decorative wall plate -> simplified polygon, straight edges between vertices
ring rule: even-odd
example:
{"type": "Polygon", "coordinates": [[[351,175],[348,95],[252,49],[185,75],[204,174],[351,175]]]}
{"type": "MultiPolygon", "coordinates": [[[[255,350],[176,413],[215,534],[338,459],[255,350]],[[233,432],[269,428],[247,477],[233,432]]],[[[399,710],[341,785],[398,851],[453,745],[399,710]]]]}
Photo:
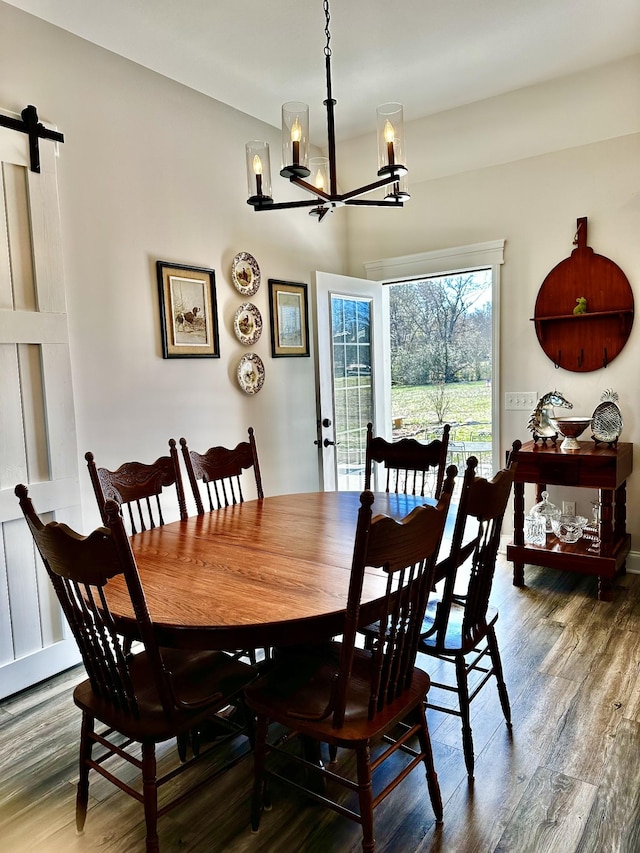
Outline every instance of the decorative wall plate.
{"type": "Polygon", "coordinates": [[[240,252],[234,258],[232,262],[232,278],[234,285],[239,292],[245,296],[251,296],[256,293],[260,285],[261,275],[259,267],[255,259],[251,254],[244,252],[240,252]]]}
{"type": "Polygon", "coordinates": [[[264,383],[265,373],[264,365],[260,357],[254,353],[247,353],[240,359],[237,370],[237,376],[238,382],[242,390],[247,394],[252,395],[257,393],[262,387],[264,383]]]}
{"type": "Polygon", "coordinates": [[[236,336],[240,342],[246,345],[251,345],[257,342],[261,336],[263,324],[261,314],[257,307],[251,303],[243,303],[237,310],[234,317],[234,329],[236,336]]]}

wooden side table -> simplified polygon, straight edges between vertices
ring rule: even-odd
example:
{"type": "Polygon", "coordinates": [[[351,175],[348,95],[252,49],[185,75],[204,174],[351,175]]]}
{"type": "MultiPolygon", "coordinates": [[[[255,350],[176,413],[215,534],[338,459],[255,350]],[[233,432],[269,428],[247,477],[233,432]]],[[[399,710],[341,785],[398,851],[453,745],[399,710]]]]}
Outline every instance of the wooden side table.
{"type": "Polygon", "coordinates": [[[613,581],[617,574],[624,573],[626,557],[630,549],[630,536],[626,531],[626,481],[633,469],[633,443],[618,443],[617,447],[597,446],[592,442],[580,442],[580,450],[562,451],[559,446],[544,446],[531,441],[524,444],[519,454],[514,486],[514,527],[513,542],[507,546],[507,558],[513,562],[513,584],[519,586],[524,585],[524,565],[529,564],[598,576],[598,599],[611,601],[613,581]],[[538,502],[547,485],[556,485],[599,489],[600,506],[599,543],[581,537],[575,544],[562,543],[552,534],[547,534],[546,547],[524,544],[524,483],[535,483],[538,502]]]}

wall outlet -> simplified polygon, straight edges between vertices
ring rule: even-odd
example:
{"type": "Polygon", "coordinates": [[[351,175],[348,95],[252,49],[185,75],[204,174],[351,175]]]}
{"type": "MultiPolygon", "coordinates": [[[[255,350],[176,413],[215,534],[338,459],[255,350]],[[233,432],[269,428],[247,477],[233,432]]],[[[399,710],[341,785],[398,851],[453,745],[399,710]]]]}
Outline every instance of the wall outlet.
{"type": "Polygon", "coordinates": [[[536,391],[530,391],[526,392],[505,392],[505,410],[526,410],[530,412],[534,410],[538,399],[536,391]]]}
{"type": "Polygon", "coordinates": [[[575,501],[562,501],[562,512],[563,514],[575,516],[576,506],[575,501]]]}

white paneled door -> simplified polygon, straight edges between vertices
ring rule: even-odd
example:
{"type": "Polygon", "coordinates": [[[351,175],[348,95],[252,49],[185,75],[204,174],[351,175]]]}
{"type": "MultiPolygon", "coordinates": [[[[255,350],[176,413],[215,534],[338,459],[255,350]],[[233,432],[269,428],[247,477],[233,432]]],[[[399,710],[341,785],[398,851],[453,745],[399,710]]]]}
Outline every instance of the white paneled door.
{"type": "Polygon", "coordinates": [[[0,699],[75,664],[80,658],[18,505],[14,490],[16,483],[26,483],[37,511],[48,519],[63,521],[78,530],[81,524],[76,437],[61,245],[55,143],[41,140],[40,149],[41,173],[30,172],[28,136],[0,127],[0,699]]]}
{"type": "Polygon", "coordinates": [[[363,488],[367,422],[373,422],[376,434],[390,435],[390,377],[388,311],[388,295],[382,283],[316,271],[316,311],[318,383],[318,443],[322,483],[325,490],[359,491],[363,488]]]}

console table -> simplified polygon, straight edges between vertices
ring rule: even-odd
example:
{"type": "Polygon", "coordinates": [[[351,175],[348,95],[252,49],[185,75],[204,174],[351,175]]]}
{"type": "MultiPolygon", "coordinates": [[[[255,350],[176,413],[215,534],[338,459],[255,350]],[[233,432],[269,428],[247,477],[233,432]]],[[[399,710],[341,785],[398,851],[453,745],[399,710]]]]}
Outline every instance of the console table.
{"type": "Polygon", "coordinates": [[[532,441],[524,444],[519,452],[514,484],[514,525],[513,542],[507,546],[507,558],[513,562],[513,584],[519,586],[524,585],[524,565],[528,564],[598,576],[598,599],[611,601],[613,581],[617,573],[624,573],[626,557],[630,549],[630,536],[626,531],[626,481],[633,469],[633,445],[629,443],[618,443],[617,447],[597,446],[592,442],[580,442],[580,450],[563,451],[557,446],[536,444],[532,441]],[[575,544],[562,543],[552,533],[547,534],[546,547],[524,544],[524,483],[535,483],[537,501],[548,485],[554,485],[598,489],[600,506],[599,541],[582,537],[575,544]]]}

